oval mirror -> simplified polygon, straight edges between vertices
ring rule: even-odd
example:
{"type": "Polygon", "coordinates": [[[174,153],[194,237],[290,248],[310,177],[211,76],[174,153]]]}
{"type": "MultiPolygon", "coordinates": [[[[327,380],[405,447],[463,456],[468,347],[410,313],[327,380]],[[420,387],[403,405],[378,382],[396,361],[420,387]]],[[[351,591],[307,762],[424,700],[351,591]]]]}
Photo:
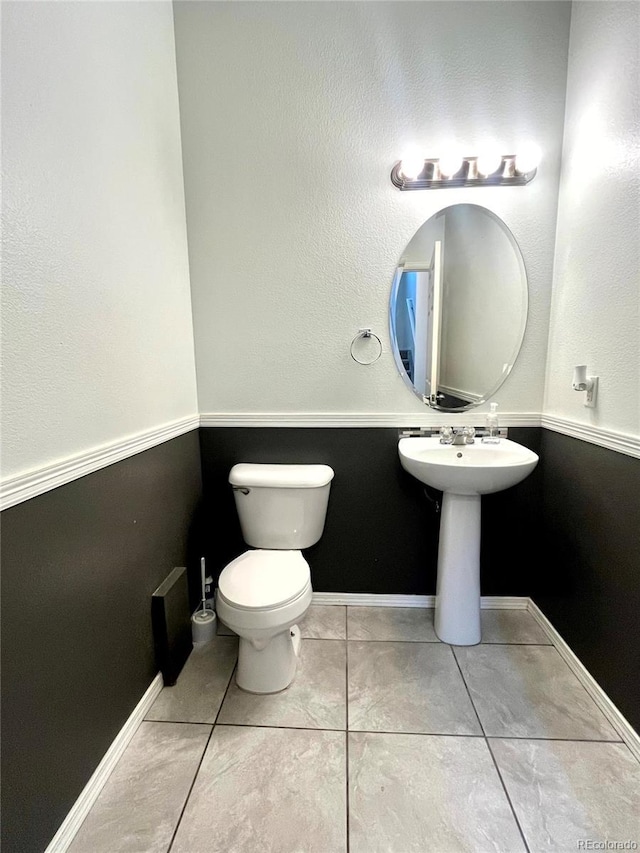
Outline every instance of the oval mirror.
{"type": "Polygon", "coordinates": [[[526,272],[519,247],[506,225],[492,212],[478,205],[458,204],[443,209],[422,225],[406,247],[395,273],[390,302],[391,341],[398,368],[412,390],[427,404],[442,411],[458,411],[482,404],[497,391],[509,375],[521,346],[526,324],[528,300],[526,272]]]}

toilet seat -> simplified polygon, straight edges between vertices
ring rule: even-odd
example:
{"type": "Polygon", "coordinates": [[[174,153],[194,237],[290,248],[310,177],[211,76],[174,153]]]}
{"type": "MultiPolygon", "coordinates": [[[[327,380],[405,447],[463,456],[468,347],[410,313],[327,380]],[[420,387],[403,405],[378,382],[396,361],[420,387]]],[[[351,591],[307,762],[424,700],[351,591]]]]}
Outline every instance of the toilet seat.
{"type": "Polygon", "coordinates": [[[310,575],[309,566],[300,551],[261,550],[261,549],[247,551],[232,561],[223,569],[218,582],[218,597],[235,610],[254,611],[265,611],[286,606],[305,595],[310,587],[310,575]]]}

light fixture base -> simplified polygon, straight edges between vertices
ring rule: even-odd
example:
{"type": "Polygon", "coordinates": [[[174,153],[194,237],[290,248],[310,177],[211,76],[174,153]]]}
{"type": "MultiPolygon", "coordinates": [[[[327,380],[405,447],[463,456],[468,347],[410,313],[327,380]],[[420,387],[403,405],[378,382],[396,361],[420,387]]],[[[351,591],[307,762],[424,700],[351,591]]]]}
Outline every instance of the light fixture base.
{"type": "Polygon", "coordinates": [[[586,394],[584,406],[588,408],[596,408],[598,385],[599,377],[595,376],[587,376],[587,383],[586,394]]]}
{"type": "Polygon", "coordinates": [[[525,173],[518,172],[515,167],[516,155],[512,154],[502,156],[500,165],[492,174],[485,176],[478,171],[477,164],[477,157],[463,157],[460,169],[453,176],[445,177],[441,174],[438,158],[430,159],[425,159],[422,171],[414,178],[408,178],[404,176],[401,169],[402,161],[398,161],[392,168],[390,177],[393,185],[402,191],[449,188],[500,186],[523,186],[529,183],[537,173],[537,168],[525,173]]]}

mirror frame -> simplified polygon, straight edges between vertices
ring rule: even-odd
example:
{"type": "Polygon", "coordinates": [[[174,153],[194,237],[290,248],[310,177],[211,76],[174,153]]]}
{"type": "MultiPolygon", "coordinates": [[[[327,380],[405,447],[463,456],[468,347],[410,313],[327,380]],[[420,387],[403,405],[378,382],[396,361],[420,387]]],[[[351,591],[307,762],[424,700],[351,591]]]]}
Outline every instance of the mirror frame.
{"type": "MultiPolygon", "coordinates": [[[[389,325],[392,350],[396,367],[407,387],[423,404],[436,411],[452,413],[464,412],[485,404],[504,384],[510,375],[520,353],[524,339],[529,315],[529,283],[527,271],[522,252],[511,230],[499,216],[489,209],[481,205],[460,202],[447,206],[436,211],[418,227],[405,246],[404,253],[407,247],[421,228],[434,217],[446,212],[450,208],[462,205],[477,208],[496,222],[502,229],[515,252],[521,274],[524,278],[525,292],[525,302],[517,342],[509,358],[509,370],[500,377],[498,382],[476,402],[472,402],[465,406],[454,408],[431,404],[426,396],[418,391],[409,378],[402,362],[397,344],[395,321],[395,307],[397,300],[397,293],[400,286],[402,275],[398,275],[400,264],[396,264],[389,301],[389,325]]],[[[414,267],[409,266],[406,271],[412,271],[414,267]]]]}

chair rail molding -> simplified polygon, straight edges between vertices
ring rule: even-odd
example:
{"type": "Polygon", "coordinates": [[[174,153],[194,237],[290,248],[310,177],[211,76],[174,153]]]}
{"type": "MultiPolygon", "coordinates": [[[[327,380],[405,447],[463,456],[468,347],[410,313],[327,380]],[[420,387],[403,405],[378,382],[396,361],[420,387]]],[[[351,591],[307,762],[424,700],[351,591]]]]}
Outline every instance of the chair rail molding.
{"type": "Polygon", "coordinates": [[[199,416],[193,415],[101,446],[92,448],[84,452],[38,468],[4,479],[0,485],[0,510],[6,509],[98,470],[191,431],[199,427],[199,416]]]}
{"type": "MultiPolygon", "coordinates": [[[[469,425],[475,420],[483,424],[487,414],[484,410],[476,411],[472,409],[461,413],[437,413],[433,411],[421,411],[417,413],[333,412],[206,412],[200,414],[200,426],[208,428],[216,427],[293,428],[365,428],[388,427],[393,428],[455,426],[469,425]]],[[[640,437],[632,434],[623,433],[540,412],[499,412],[500,425],[507,427],[541,427],[628,455],[640,458],[640,437]]]]}
{"type": "MultiPolygon", "coordinates": [[[[470,410],[462,413],[436,413],[427,411],[415,413],[321,412],[212,412],[193,415],[125,438],[5,479],[0,482],[0,510],[3,510],[200,427],[255,428],[391,428],[455,426],[465,426],[476,420],[483,421],[487,412],[470,410]]],[[[640,459],[640,437],[544,413],[528,412],[500,413],[500,425],[507,427],[541,427],[640,459]]]]}
{"type": "Polygon", "coordinates": [[[623,454],[640,458],[640,436],[606,429],[601,427],[543,413],[541,417],[541,427],[581,440],[586,441],[623,454]]]}
{"type": "MultiPolygon", "coordinates": [[[[426,409],[417,413],[335,412],[239,412],[201,413],[200,420],[200,427],[253,427],[266,428],[270,427],[327,428],[370,428],[383,427],[396,428],[416,426],[433,426],[438,427],[442,425],[463,426],[477,420],[479,424],[484,422],[487,412],[470,410],[460,413],[441,413],[426,409]]],[[[514,427],[540,427],[540,413],[500,413],[500,425],[514,427]]]]}

